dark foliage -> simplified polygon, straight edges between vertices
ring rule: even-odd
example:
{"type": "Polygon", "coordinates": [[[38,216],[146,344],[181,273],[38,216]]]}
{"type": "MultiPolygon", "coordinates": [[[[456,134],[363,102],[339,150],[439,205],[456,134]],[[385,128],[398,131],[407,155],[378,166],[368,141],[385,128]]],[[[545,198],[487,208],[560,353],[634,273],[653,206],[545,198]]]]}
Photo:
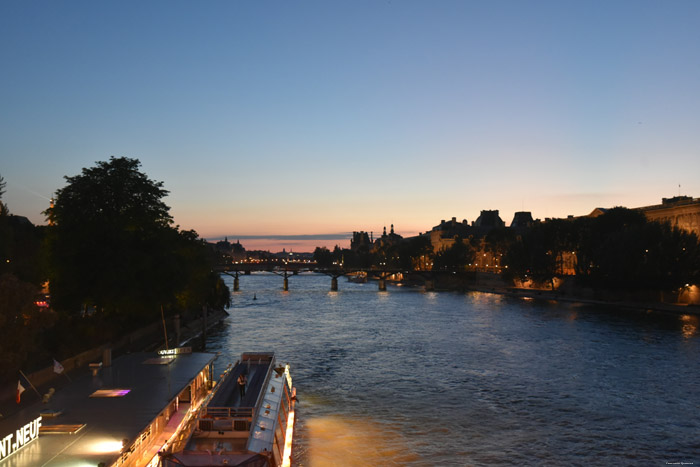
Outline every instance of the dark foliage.
{"type": "Polygon", "coordinates": [[[437,253],[434,259],[433,270],[438,271],[464,271],[468,265],[474,261],[475,255],[475,251],[472,245],[468,242],[463,241],[460,237],[457,237],[453,245],[450,247],[437,253]]]}
{"type": "Polygon", "coordinates": [[[84,169],[80,175],[66,178],[68,184],[58,191],[54,206],[46,212],[53,225],[49,230],[48,239],[52,305],[61,312],[68,315],[97,313],[107,315],[126,326],[152,321],[158,317],[161,305],[167,310],[184,309],[208,303],[215,306],[226,305],[229,296],[224,297],[218,279],[211,271],[212,264],[208,249],[193,231],[180,231],[172,225],[169,208],[162,200],[167,194],[162,182],[154,182],[139,170],[139,160],[113,157],[107,162],[98,162],[95,167],[84,169]]]}
{"type": "Polygon", "coordinates": [[[521,278],[530,277],[537,281],[547,281],[560,274],[562,257],[567,251],[576,256],[576,280],[582,283],[599,288],[654,289],[675,289],[700,280],[700,246],[697,235],[672,227],[668,224],[648,221],[642,212],[623,208],[614,208],[597,218],[580,218],[573,220],[554,220],[536,224],[516,238],[508,241],[506,262],[509,266],[508,275],[521,278]]]}

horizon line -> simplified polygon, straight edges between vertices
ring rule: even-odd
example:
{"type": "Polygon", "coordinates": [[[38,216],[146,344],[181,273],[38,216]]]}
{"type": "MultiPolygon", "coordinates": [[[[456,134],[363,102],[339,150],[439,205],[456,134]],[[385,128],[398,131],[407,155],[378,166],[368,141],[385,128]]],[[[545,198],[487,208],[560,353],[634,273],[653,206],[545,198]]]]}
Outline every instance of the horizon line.
{"type": "Polygon", "coordinates": [[[211,237],[214,240],[224,240],[224,238],[230,239],[234,238],[238,240],[275,240],[282,241],[305,240],[345,240],[352,237],[352,232],[346,232],[342,233],[314,234],[271,234],[249,235],[223,235],[211,237]]]}

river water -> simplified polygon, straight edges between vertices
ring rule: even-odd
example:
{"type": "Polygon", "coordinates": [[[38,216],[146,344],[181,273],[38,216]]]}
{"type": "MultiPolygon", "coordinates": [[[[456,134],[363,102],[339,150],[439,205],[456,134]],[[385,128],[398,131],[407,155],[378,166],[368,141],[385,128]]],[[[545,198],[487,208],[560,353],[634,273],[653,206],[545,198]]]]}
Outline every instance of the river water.
{"type": "MultiPolygon", "coordinates": [[[[302,466],[497,465],[664,465],[700,461],[700,324],[696,316],[675,316],[643,311],[633,312],[608,307],[520,299],[485,293],[427,292],[414,288],[388,286],[387,292],[379,292],[376,282],[357,284],[339,280],[339,292],[330,292],[330,277],[306,273],[289,278],[289,292],[283,292],[281,276],[262,273],[240,277],[241,292],[234,293],[229,318],[208,339],[207,350],[220,352],[219,365],[237,360],[245,351],[275,351],[279,362],[289,362],[299,397],[293,464],[302,466]]],[[[223,276],[232,290],[232,278],[223,276]]]]}

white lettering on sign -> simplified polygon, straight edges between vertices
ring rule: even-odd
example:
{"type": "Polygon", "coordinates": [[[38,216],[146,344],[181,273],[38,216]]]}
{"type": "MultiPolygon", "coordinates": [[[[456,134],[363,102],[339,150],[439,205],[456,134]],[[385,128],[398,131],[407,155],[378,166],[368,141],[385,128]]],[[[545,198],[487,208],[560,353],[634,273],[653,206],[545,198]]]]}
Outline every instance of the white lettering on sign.
{"type": "Polygon", "coordinates": [[[40,415],[39,417],[16,430],[14,434],[10,433],[0,440],[0,460],[1,460],[9,456],[38,437],[42,419],[40,415]]]}
{"type": "Polygon", "coordinates": [[[163,356],[166,355],[172,355],[189,353],[193,352],[191,347],[182,347],[180,348],[175,348],[167,350],[162,350],[158,351],[158,354],[163,356]]]}

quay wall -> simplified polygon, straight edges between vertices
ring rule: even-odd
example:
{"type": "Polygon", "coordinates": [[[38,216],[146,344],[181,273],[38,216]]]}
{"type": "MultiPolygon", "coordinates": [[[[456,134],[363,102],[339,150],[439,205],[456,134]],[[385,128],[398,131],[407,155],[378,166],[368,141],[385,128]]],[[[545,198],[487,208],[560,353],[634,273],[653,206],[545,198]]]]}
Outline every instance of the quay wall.
{"type": "Polygon", "coordinates": [[[477,273],[476,279],[465,287],[468,290],[502,294],[520,297],[526,297],[607,305],[642,310],[652,310],[685,314],[700,315],[700,288],[696,286],[691,286],[681,291],[643,290],[632,291],[597,289],[579,286],[574,283],[573,278],[566,278],[555,281],[555,290],[548,285],[541,285],[517,286],[501,279],[499,275],[488,273],[477,273]]]}

